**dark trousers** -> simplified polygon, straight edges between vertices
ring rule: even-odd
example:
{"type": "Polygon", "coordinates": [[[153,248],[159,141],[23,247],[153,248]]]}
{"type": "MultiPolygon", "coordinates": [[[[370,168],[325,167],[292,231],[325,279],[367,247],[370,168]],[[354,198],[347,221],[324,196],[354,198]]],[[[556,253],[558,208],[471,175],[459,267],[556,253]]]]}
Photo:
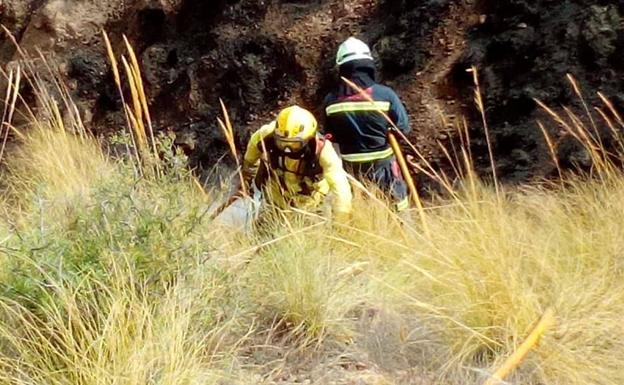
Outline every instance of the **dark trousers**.
{"type": "Polygon", "coordinates": [[[408,189],[395,156],[375,161],[359,163],[345,161],[344,164],[347,171],[359,180],[368,180],[373,182],[383,191],[391,197],[396,206],[397,211],[402,211],[408,208],[409,204],[408,199],[408,189]]]}

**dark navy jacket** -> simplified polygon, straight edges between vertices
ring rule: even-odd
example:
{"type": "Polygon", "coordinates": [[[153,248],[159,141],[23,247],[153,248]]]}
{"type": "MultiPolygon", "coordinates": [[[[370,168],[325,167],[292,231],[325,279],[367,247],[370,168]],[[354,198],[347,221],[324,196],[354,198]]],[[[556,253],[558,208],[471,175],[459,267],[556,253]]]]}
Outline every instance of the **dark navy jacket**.
{"type": "Polygon", "coordinates": [[[407,134],[410,130],[409,119],[405,107],[397,95],[391,88],[378,84],[374,84],[364,91],[375,101],[372,103],[359,93],[339,98],[335,93],[331,93],[326,97],[323,105],[324,109],[324,125],[323,129],[325,134],[330,134],[333,142],[338,144],[344,160],[354,162],[363,162],[386,158],[392,153],[387,140],[388,129],[390,125],[386,118],[379,111],[383,111],[390,118],[403,133],[407,134]]]}

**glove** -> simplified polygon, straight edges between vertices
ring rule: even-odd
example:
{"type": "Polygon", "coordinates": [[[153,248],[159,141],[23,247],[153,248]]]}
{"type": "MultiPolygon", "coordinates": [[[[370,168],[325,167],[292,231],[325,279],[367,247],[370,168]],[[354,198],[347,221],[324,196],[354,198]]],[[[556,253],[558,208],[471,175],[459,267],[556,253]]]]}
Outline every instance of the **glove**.
{"type": "Polygon", "coordinates": [[[254,174],[255,174],[253,169],[248,167],[243,167],[242,172],[241,170],[242,177],[242,181],[243,185],[241,186],[241,190],[245,190],[249,191],[254,179],[254,174]]]}
{"type": "Polygon", "coordinates": [[[243,179],[246,183],[250,183],[251,181],[254,177],[254,171],[252,167],[243,167],[242,170],[243,179]]]}
{"type": "Polygon", "coordinates": [[[311,203],[312,207],[316,207],[320,206],[325,198],[325,194],[322,193],[318,191],[314,191],[311,195],[311,203]]]}

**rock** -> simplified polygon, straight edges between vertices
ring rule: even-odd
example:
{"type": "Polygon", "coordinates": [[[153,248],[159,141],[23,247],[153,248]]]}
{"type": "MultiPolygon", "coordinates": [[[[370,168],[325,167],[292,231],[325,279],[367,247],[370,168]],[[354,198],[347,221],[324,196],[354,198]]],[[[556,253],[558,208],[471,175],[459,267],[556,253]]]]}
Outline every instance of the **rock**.
{"type": "Polygon", "coordinates": [[[197,138],[197,133],[196,131],[197,127],[193,127],[193,125],[187,129],[181,130],[175,133],[174,144],[178,147],[182,149],[187,155],[191,154],[196,148],[198,139],[197,138]]]}
{"type": "Polygon", "coordinates": [[[409,53],[410,49],[406,45],[407,41],[399,36],[389,36],[381,39],[375,44],[374,48],[378,54],[384,71],[395,73],[407,72],[415,66],[417,60],[409,53]]]}
{"type": "MultiPolygon", "coordinates": [[[[11,33],[19,39],[24,30],[31,20],[31,12],[34,4],[34,0],[0,0],[0,24],[4,25],[11,33]]],[[[5,63],[12,59],[15,49],[15,48],[10,40],[5,38],[4,33],[0,33],[0,63],[5,63]]]]}
{"type": "Polygon", "coordinates": [[[582,32],[583,42],[588,50],[592,60],[596,61],[602,65],[606,65],[606,60],[614,53],[617,47],[617,41],[619,33],[623,30],[622,22],[622,18],[616,5],[600,6],[594,5],[589,8],[589,15],[583,24],[582,32]]]}

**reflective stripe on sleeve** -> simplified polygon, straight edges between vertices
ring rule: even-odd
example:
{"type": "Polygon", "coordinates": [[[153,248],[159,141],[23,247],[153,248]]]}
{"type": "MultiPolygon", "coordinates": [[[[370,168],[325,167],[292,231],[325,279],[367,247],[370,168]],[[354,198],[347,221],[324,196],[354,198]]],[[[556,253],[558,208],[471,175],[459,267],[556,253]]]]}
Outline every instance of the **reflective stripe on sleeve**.
{"type": "Polygon", "coordinates": [[[380,101],[373,102],[369,101],[362,101],[358,102],[345,102],[333,104],[325,108],[327,115],[330,115],[345,112],[370,111],[375,111],[388,112],[390,109],[390,102],[380,101]]]}
{"type": "Polygon", "coordinates": [[[408,209],[409,207],[409,200],[406,196],[406,198],[396,204],[396,208],[398,212],[404,211],[408,209]]]}
{"type": "Polygon", "coordinates": [[[342,159],[348,162],[356,163],[360,163],[373,161],[388,158],[394,154],[392,148],[389,148],[384,150],[372,152],[364,153],[342,154],[342,159]]]}

